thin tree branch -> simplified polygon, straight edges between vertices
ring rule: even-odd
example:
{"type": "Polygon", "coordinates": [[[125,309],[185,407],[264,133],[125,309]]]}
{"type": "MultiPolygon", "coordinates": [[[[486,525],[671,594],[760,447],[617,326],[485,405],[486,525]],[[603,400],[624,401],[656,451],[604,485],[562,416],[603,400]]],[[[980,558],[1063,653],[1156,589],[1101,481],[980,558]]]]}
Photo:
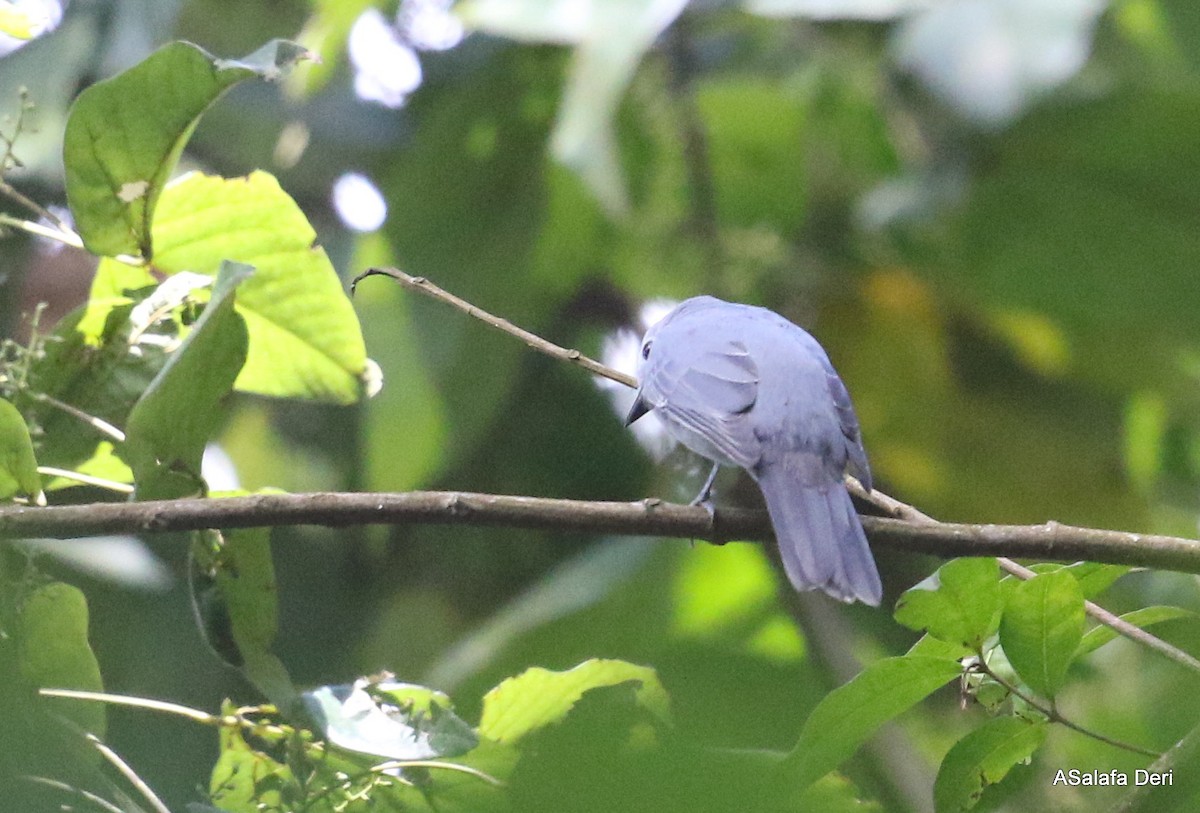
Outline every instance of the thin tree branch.
{"type": "MultiPolygon", "coordinates": [[[[267,494],[238,497],[0,509],[0,540],[39,537],[74,538],[115,533],[146,533],[208,529],[309,525],[337,527],[368,524],[455,524],[553,530],[572,533],[639,535],[709,540],[718,543],[734,540],[761,541],[774,538],[765,510],[722,507],[712,517],[705,508],[649,499],[636,502],[599,502],[459,492],[420,491],[401,493],[345,493],[267,494]]],[[[1051,522],[1040,525],[981,525],[916,522],[886,517],[863,516],[863,524],[873,545],[943,557],[1011,555],[1050,561],[1072,562],[1083,560],[1200,574],[1200,540],[1076,527],[1051,522]]]]}
{"type": "Polygon", "coordinates": [[[93,734],[87,733],[86,738],[99,752],[142,796],[156,813],[172,813],[169,809],[142,778],[114,750],[93,734]]]}
{"type": "MultiPolygon", "coordinates": [[[[1110,627],[1119,634],[1165,656],[1179,664],[1196,672],[1200,672],[1200,660],[1145,630],[1123,619],[1089,600],[1085,600],[1085,612],[1098,622],[1110,627]]],[[[1005,571],[1024,580],[1032,579],[1037,573],[1009,559],[1001,557],[997,560],[1005,571]]]]}
{"type": "Polygon", "coordinates": [[[989,668],[981,655],[972,668],[989,676],[1011,694],[1020,699],[1046,717],[1049,721],[1061,724],[1078,733],[1120,749],[1145,756],[1158,758],[1162,756],[1159,752],[1109,737],[1080,725],[1063,716],[1054,705],[1045,705],[1030,695],[1021,691],[1019,687],[1008,681],[989,668]]]}
{"type": "MultiPolygon", "coordinates": [[[[1098,622],[1110,627],[1119,634],[1160,654],[1191,670],[1200,672],[1200,660],[1149,632],[1119,617],[1092,601],[1084,600],[1085,612],[1098,622]]],[[[920,523],[937,523],[937,521],[912,506],[899,501],[881,492],[866,493],[860,484],[852,478],[848,478],[847,486],[855,497],[890,516],[920,523]]],[[[1025,580],[1033,578],[1037,573],[1006,557],[998,556],[997,560],[1001,568],[1015,577],[1025,580]]]]}
{"type": "MultiPolygon", "coordinates": [[[[124,810],[100,796],[84,789],[56,780],[41,776],[25,775],[16,778],[29,783],[39,785],[74,795],[90,803],[106,813],[127,813],[124,810]]],[[[61,810],[77,809],[63,806],[61,810]]]]}
{"type": "MultiPolygon", "coordinates": [[[[77,249],[83,249],[82,238],[74,231],[45,226],[40,223],[0,213],[0,226],[6,226],[24,231],[30,234],[52,240],[77,249]]],[[[0,180],[0,193],[16,193],[15,189],[0,180]]]]}
{"type": "Polygon", "coordinates": [[[417,291],[450,305],[496,329],[500,330],[518,338],[531,348],[557,359],[574,363],[595,374],[635,388],[637,383],[634,377],[610,368],[575,349],[564,348],[540,337],[465,301],[439,287],[423,277],[413,276],[394,268],[371,268],[351,280],[351,293],[353,294],[359,281],[369,276],[382,275],[390,277],[407,289],[417,291]]]}

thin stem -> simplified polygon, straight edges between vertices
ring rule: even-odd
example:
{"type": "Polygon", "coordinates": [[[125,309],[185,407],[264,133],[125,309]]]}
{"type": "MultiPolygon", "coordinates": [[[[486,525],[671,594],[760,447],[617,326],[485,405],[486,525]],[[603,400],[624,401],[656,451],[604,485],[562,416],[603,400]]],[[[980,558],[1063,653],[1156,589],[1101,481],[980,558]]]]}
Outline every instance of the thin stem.
{"type": "Polygon", "coordinates": [[[425,768],[451,770],[467,774],[479,779],[495,787],[504,787],[504,782],[484,772],[466,765],[436,760],[392,760],[387,762],[380,763],[371,767],[370,772],[379,773],[399,768],[421,767],[425,768]]]}
{"type": "Polygon", "coordinates": [[[134,486],[127,484],[70,470],[47,466],[38,466],[39,474],[67,479],[121,493],[129,494],[134,492],[134,486]]]}
{"type": "Polygon", "coordinates": [[[494,315],[477,307],[446,291],[423,277],[413,276],[394,268],[371,268],[354,278],[351,283],[351,294],[361,280],[369,276],[382,275],[390,277],[409,290],[415,290],[454,307],[496,329],[518,338],[528,346],[554,358],[576,364],[593,373],[633,388],[638,384],[633,376],[614,370],[574,349],[563,348],[513,324],[506,319],[494,315]]]}
{"type": "MultiPolygon", "coordinates": [[[[1085,612],[1096,621],[1109,627],[1119,634],[1168,658],[1193,671],[1200,672],[1200,660],[1143,629],[1122,619],[1101,606],[1089,600],[1084,601],[1085,612]]],[[[892,516],[914,522],[936,524],[936,520],[910,505],[877,491],[867,494],[860,484],[852,478],[848,478],[848,487],[855,496],[892,516]]],[[[1029,580],[1037,574],[1007,557],[999,556],[997,560],[1001,568],[1010,574],[1023,580],[1029,580]]]]}
{"type": "MultiPolygon", "coordinates": [[[[1085,600],[1085,612],[1100,623],[1107,626],[1127,638],[1165,656],[1179,664],[1194,671],[1200,672],[1200,660],[1143,629],[1119,617],[1089,600],[1085,600]]],[[[1026,580],[1033,578],[1037,573],[1009,559],[999,557],[998,561],[1002,569],[1014,576],[1026,580]]]]}
{"type": "Polygon", "coordinates": [[[34,214],[52,224],[64,235],[74,235],[78,239],[73,230],[64,220],[46,208],[29,198],[3,179],[2,174],[12,166],[22,166],[21,162],[16,157],[14,153],[15,144],[24,131],[26,114],[35,106],[29,101],[27,88],[21,87],[18,92],[20,102],[11,137],[0,132],[0,141],[4,142],[4,153],[0,160],[0,193],[8,197],[34,214]]]}
{"type": "Polygon", "coordinates": [[[1086,728],[1064,717],[1054,705],[1047,706],[1039,701],[999,675],[988,666],[980,653],[973,668],[989,676],[1009,692],[1023,701],[1053,722],[1061,724],[1070,729],[1096,740],[1124,750],[1157,759],[1162,755],[1158,752],[1112,738],[1086,728]]]}
{"type": "MultiPolygon", "coordinates": [[[[45,777],[29,775],[18,777],[24,781],[52,788],[76,795],[108,813],[126,813],[122,809],[102,797],[90,792],[63,782],[45,777]]],[[[64,810],[71,809],[64,806],[64,810]]]]}
{"type": "Polygon", "coordinates": [[[76,699],[147,709],[176,715],[210,726],[218,726],[241,725],[236,719],[213,715],[207,712],[171,702],[142,697],[76,690],[49,688],[39,689],[40,696],[76,699]]]}
{"type": "Polygon", "coordinates": [[[123,443],[126,438],[125,433],[105,420],[91,415],[80,409],[57,399],[45,393],[28,393],[35,400],[46,403],[70,415],[87,424],[117,443],[123,443]]]}
{"type": "Polygon", "coordinates": [[[143,797],[157,813],[172,813],[169,809],[137,773],[114,751],[93,734],[89,733],[86,736],[88,740],[125,778],[143,797]]]}
{"type": "MultiPolygon", "coordinates": [[[[74,248],[83,249],[84,245],[81,237],[71,229],[67,228],[45,226],[40,223],[15,217],[0,213],[0,225],[4,225],[24,231],[31,234],[55,241],[74,248]]],[[[15,189],[0,181],[0,191],[16,193],[15,189]]]]}

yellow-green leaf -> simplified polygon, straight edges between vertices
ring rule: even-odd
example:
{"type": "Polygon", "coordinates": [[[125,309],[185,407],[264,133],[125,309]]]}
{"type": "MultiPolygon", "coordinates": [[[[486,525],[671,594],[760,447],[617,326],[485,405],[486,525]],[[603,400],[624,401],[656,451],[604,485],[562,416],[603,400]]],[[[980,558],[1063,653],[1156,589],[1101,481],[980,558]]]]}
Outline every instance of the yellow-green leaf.
{"type": "Polygon", "coordinates": [[[257,171],[246,177],[229,179],[192,173],[169,185],[160,200],[153,228],[157,268],[169,274],[187,271],[214,276],[225,259],[253,265],[256,274],[238,289],[236,308],[249,332],[249,354],[235,385],[236,389],[279,397],[304,397],[350,404],[362,395],[367,366],[365,347],[356,314],[325,251],[313,245],[317,235],[301,210],[271,174],[257,171]]]}
{"type": "Polygon", "coordinates": [[[512,743],[534,731],[563,719],[588,690],[633,682],[641,684],[636,693],[637,703],[665,722],[668,715],[668,697],[654,669],[618,660],[591,659],[563,673],[540,668],[532,668],[517,676],[505,680],[485,695],[479,734],[494,741],[512,743]]]}

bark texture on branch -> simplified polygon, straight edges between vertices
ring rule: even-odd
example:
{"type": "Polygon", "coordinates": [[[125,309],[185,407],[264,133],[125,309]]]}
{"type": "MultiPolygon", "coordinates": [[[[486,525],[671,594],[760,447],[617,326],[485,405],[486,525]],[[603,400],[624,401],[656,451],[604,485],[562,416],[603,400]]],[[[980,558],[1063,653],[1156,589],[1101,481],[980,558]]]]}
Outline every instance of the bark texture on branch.
{"type": "MultiPolygon", "coordinates": [[[[238,497],[0,509],[0,539],[45,537],[74,538],[117,533],[147,533],[204,529],[312,525],[335,527],[370,524],[456,524],[553,530],[575,533],[686,538],[716,541],[772,539],[771,526],[764,510],[721,507],[712,518],[704,508],[668,503],[653,499],[632,502],[597,502],[461,492],[418,491],[402,493],[345,493],[267,494],[238,497]]],[[[871,545],[943,557],[970,556],[1004,556],[1066,562],[1083,560],[1200,574],[1200,540],[1076,527],[1051,522],[1040,525],[980,525],[922,522],[890,517],[862,516],[871,545]]]]}

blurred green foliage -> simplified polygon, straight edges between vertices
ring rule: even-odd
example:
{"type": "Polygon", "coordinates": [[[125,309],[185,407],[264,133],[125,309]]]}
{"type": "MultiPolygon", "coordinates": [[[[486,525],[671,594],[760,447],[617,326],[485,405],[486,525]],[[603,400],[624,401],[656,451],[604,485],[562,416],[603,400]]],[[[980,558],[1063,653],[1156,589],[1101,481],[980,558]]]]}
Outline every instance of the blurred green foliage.
{"type": "MultiPolygon", "coordinates": [[[[464,3],[463,17],[479,29],[454,48],[421,50],[421,84],[397,110],[355,96],[363,64],[352,38],[361,11],[388,3],[100,0],[72,4],[58,28],[0,59],[0,131],[12,136],[24,85],[36,105],[3,162],[4,179],[45,205],[64,202],[77,156],[60,163],[69,104],[80,92],[179,38],[220,56],[247,54],[273,38],[294,38],[325,57],[274,85],[249,80],[231,89],[197,124],[179,166],[205,172],[164,188],[192,119],[227,86],[207,56],[177,45],[212,82],[177,101],[189,110],[142,174],[91,178],[134,204],[106,214],[71,196],[81,233],[95,214],[109,254],[154,250],[157,276],[104,259],[88,306],[29,341],[21,315],[44,299],[58,315],[71,310],[68,257],[12,232],[0,260],[0,333],[0,394],[23,411],[39,462],[129,480],[107,439],[30,393],[46,393],[123,428],[183,335],[201,347],[207,289],[190,292],[147,325],[133,313],[170,273],[216,275],[222,259],[257,267],[214,302],[249,335],[246,368],[231,362],[187,376],[219,383],[190,402],[140,406],[158,437],[187,446],[165,469],[197,477],[197,439],[214,427],[246,490],[461,489],[603,500],[674,495],[692,474],[679,455],[652,467],[593,382],[456,312],[370,280],[350,308],[334,285],[373,264],[395,263],[554,341],[598,355],[610,331],[633,323],[643,300],[706,293],[769,305],[814,330],[852,391],[880,488],[941,519],[980,522],[1057,521],[1195,536],[1200,506],[1200,268],[1199,13],[1184,0],[1122,0],[1037,35],[1084,43],[1080,66],[1049,86],[1021,85],[1021,33],[1040,24],[1030,7],[986,19],[1013,76],[947,61],[944,71],[1018,83],[1013,115],[981,122],[946,86],[906,72],[897,56],[898,31],[938,22],[911,3],[837,2],[839,19],[816,18],[804,0],[732,4],[592,0],[589,21],[552,17],[569,3],[464,3]],[[370,235],[346,228],[329,196],[333,181],[348,170],[369,175],[388,204],[387,223],[370,235]],[[384,373],[380,396],[355,403],[368,372],[364,349],[384,373]],[[170,426],[196,417],[206,431],[174,439],[170,426]],[[127,348],[145,332],[159,338],[135,357],[127,348]]],[[[283,529],[273,532],[274,563],[217,554],[208,574],[218,584],[249,577],[251,589],[219,612],[278,615],[278,632],[242,633],[236,643],[259,664],[278,658],[298,685],[340,685],[381,669],[453,694],[458,715],[488,733],[488,690],[534,666],[560,671],[597,657],[643,665],[670,706],[668,729],[629,684],[602,682],[532,738],[526,756],[480,751],[481,771],[505,775],[520,809],[733,809],[771,776],[822,778],[797,799],[785,788],[761,804],[837,811],[869,798],[885,810],[1094,809],[1112,803],[1123,790],[1053,786],[1058,768],[1144,769],[1147,759],[1050,724],[996,679],[1037,695],[1086,728],[1163,751],[1200,719],[1193,675],[1174,663],[1079,625],[1084,596],[1138,621],[1187,651],[1200,652],[1194,579],[1111,568],[1043,568],[1032,583],[999,582],[992,562],[951,563],[901,600],[900,621],[929,634],[918,642],[886,612],[797,604],[760,548],[590,539],[515,530],[407,527],[388,531],[283,529]],[[875,728],[955,676],[960,656],[988,656],[962,692],[981,701],[963,709],[952,691],[935,693],[843,763],[875,728]],[[869,670],[840,691],[846,659],[869,670]]],[[[35,744],[5,771],[34,772],[60,759],[72,740],[21,700],[45,682],[99,689],[92,653],[108,690],[216,709],[257,699],[250,685],[205,650],[191,613],[184,539],[148,538],[179,579],[171,592],[144,595],[8,545],[0,550],[0,678],[0,753],[35,744]],[[31,661],[22,641],[48,636],[60,645],[31,661]]],[[[286,798],[300,776],[331,778],[364,762],[313,764],[299,743],[204,728],[130,709],[109,709],[107,740],[179,810],[206,786],[224,808],[286,798]],[[262,788],[229,779],[249,770],[262,788]]],[[[478,778],[434,776],[422,798],[434,809],[490,809],[478,778]]],[[[153,125],[170,101],[133,94],[92,123],[108,134],[153,125]]],[[[879,557],[889,601],[929,575],[937,563],[890,552],[879,557]]],[[[59,775],[112,798],[86,749],[59,775]]],[[[114,498],[88,486],[51,492],[59,503],[114,498]]],[[[96,731],[95,707],[83,704],[66,717],[96,731]]],[[[944,8],[1015,9],[1006,0],[982,0],[944,8]]],[[[1170,809],[1191,810],[1195,787],[1169,798],[1170,809]]],[[[259,62],[234,78],[271,73],[259,62]]]]}

